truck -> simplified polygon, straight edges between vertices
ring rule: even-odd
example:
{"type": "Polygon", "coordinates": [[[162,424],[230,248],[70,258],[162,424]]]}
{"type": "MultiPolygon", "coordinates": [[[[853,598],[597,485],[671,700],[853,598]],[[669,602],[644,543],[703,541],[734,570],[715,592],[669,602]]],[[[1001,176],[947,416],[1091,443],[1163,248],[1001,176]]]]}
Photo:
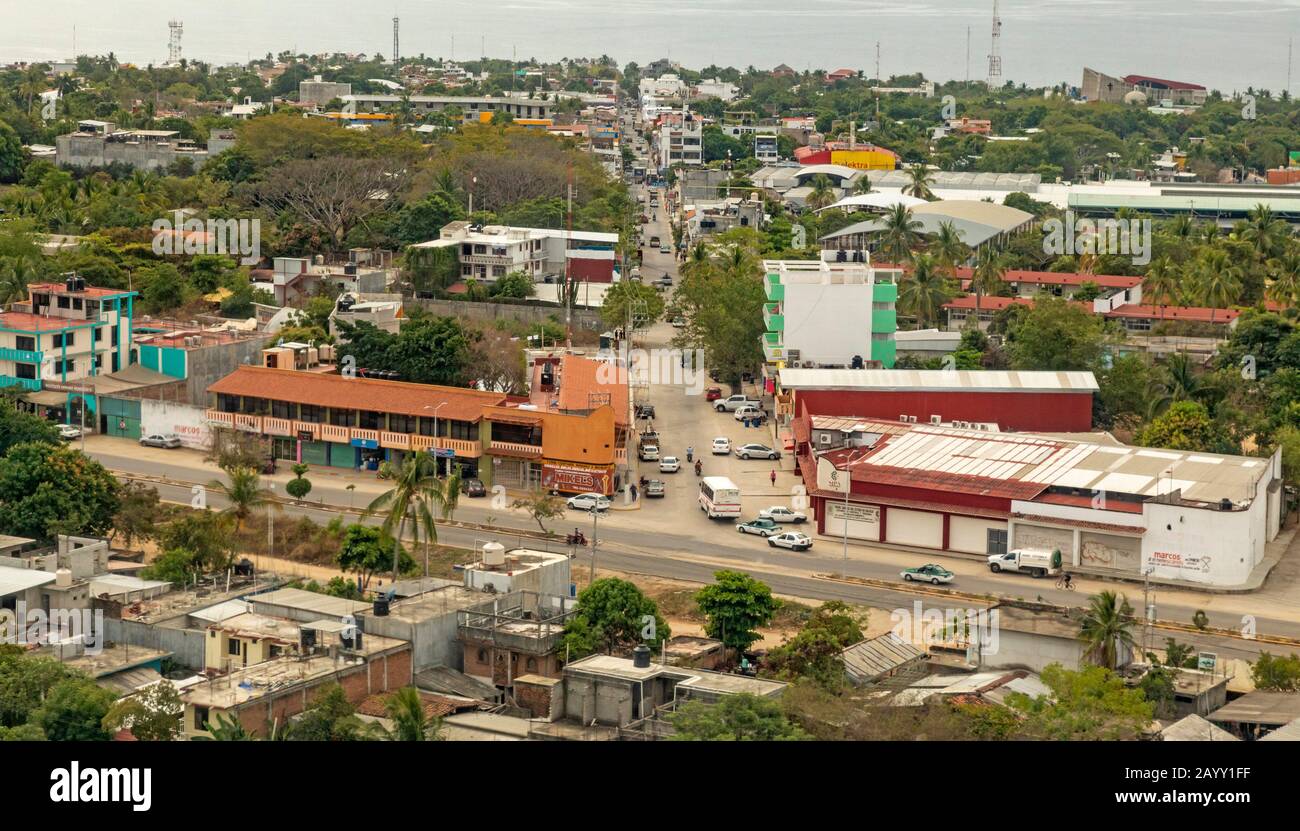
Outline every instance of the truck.
{"type": "Polygon", "coordinates": [[[739,488],[729,478],[708,476],[701,480],[699,499],[700,506],[710,519],[721,518],[735,521],[741,514],[741,496],[739,488]]]}
{"type": "Polygon", "coordinates": [[[746,406],[751,406],[761,410],[761,402],[741,393],[714,401],[713,406],[719,412],[734,412],[739,409],[746,406]]]}
{"type": "Polygon", "coordinates": [[[660,457],[659,437],[657,432],[647,431],[640,435],[638,446],[638,458],[642,461],[657,461],[660,457]]]}
{"type": "Polygon", "coordinates": [[[989,555],[987,559],[990,569],[994,573],[1006,571],[1027,573],[1036,578],[1061,573],[1062,555],[1059,549],[1052,550],[1041,548],[1017,548],[1002,554],[989,555]]]}

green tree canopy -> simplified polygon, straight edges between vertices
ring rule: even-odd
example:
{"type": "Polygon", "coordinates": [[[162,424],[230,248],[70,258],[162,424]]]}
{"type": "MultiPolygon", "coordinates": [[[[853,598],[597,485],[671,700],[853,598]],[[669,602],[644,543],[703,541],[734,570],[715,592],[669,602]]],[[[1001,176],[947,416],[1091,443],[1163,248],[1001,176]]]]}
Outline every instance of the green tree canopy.
{"type": "Polygon", "coordinates": [[[741,572],[724,570],[713,573],[714,582],[698,591],[695,596],[696,603],[706,618],[705,630],[709,637],[722,640],[726,647],[742,652],[747,650],[762,636],[755,630],[770,624],[780,604],[772,595],[767,585],[741,572]]]}
{"type": "Polygon", "coordinates": [[[617,650],[626,650],[641,644],[655,648],[670,636],[669,626],[660,613],[656,603],[645,595],[631,582],[613,577],[596,579],[578,594],[578,610],[565,629],[565,643],[572,660],[596,652],[612,653],[617,650]]]}

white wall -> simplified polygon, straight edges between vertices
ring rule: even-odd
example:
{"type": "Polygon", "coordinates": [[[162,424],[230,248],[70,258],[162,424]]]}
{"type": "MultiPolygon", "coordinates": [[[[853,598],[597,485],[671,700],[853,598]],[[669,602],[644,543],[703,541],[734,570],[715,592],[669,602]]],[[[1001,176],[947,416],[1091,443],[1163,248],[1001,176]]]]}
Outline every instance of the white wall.
{"type": "Polygon", "coordinates": [[[1244,583],[1254,566],[1263,557],[1266,532],[1267,498],[1254,499],[1248,511],[1224,511],[1151,503],[1145,505],[1148,529],[1142,543],[1142,565],[1156,577],[1227,586],[1244,583]]]}
{"type": "Polygon", "coordinates": [[[980,518],[949,515],[949,550],[980,554],[986,554],[988,546],[988,537],[987,533],[989,529],[1006,530],[1007,522],[980,518]]]}
{"type": "MultiPolygon", "coordinates": [[[[849,538],[880,541],[880,510],[878,506],[856,504],[851,502],[848,507],[848,534],[849,538]]],[[[845,506],[842,501],[827,500],[827,514],[825,524],[826,536],[844,536],[844,519],[845,506]]]]}
{"type": "Polygon", "coordinates": [[[784,288],[783,312],[784,316],[784,348],[800,350],[801,360],[847,364],[855,354],[868,361],[871,356],[871,317],[874,287],[870,284],[810,284],[788,283],[784,288]]]}
{"type": "Polygon", "coordinates": [[[210,449],[212,441],[211,429],[206,420],[206,408],[171,402],[163,402],[144,399],[141,403],[141,425],[142,435],[174,433],[180,438],[183,446],[196,449],[210,449]]]}

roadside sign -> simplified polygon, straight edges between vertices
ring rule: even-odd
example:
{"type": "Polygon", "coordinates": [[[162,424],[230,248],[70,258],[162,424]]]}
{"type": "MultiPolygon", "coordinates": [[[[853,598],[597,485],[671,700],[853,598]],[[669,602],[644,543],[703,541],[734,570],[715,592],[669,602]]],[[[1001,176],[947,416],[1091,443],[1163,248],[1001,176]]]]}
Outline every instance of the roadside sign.
{"type": "Polygon", "coordinates": [[[1202,652],[1197,655],[1197,669],[1204,671],[1214,671],[1217,664],[1217,655],[1214,653],[1202,652]]]}

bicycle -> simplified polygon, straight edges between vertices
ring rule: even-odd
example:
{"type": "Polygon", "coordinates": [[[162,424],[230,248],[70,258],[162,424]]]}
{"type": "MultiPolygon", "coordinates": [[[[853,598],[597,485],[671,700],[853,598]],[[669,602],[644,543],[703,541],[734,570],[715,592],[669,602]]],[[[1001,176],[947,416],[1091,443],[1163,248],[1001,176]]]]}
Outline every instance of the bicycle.
{"type": "Polygon", "coordinates": [[[1059,590],[1074,591],[1075,589],[1075,585],[1073,579],[1068,575],[1064,575],[1055,582],[1055,588],[1059,590]]]}

